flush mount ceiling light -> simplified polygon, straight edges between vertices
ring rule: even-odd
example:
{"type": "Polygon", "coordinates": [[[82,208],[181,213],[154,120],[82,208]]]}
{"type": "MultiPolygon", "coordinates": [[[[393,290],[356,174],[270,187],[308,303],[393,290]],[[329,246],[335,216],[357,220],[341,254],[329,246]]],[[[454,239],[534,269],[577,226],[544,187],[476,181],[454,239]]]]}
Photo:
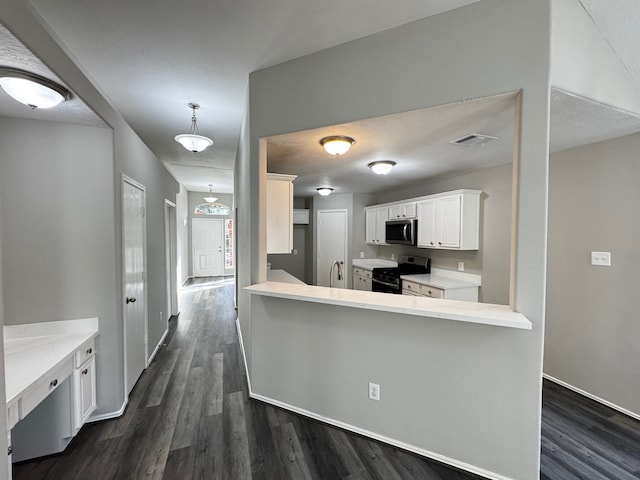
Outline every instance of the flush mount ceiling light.
{"type": "Polygon", "coordinates": [[[208,203],[213,203],[218,199],[217,197],[213,197],[212,192],[212,184],[208,184],[209,188],[209,196],[206,196],[202,198],[208,203]]]}
{"type": "Polygon", "coordinates": [[[321,196],[327,196],[331,194],[334,189],[329,187],[320,187],[316,189],[321,196]]]}
{"type": "Polygon", "coordinates": [[[329,136],[322,138],[319,142],[329,154],[337,156],[345,154],[351,147],[355,142],[353,138],[346,136],[329,136]]]}
{"type": "Polygon", "coordinates": [[[207,137],[200,135],[197,126],[197,120],[195,111],[201,107],[198,104],[192,103],[187,104],[192,110],[192,121],[190,131],[188,134],[183,134],[175,136],[175,140],[182,145],[188,150],[194,153],[198,153],[204,150],[213,144],[213,140],[207,137]]]}
{"type": "Polygon", "coordinates": [[[71,99],[71,94],[67,89],[48,79],[39,75],[25,71],[8,67],[0,67],[0,86],[6,93],[19,102],[24,104],[33,109],[39,108],[44,109],[53,107],[62,102],[71,99]]]}
{"type": "Polygon", "coordinates": [[[381,161],[375,161],[368,164],[368,166],[372,171],[378,175],[387,175],[396,164],[396,162],[388,160],[383,160],[381,161]]]}

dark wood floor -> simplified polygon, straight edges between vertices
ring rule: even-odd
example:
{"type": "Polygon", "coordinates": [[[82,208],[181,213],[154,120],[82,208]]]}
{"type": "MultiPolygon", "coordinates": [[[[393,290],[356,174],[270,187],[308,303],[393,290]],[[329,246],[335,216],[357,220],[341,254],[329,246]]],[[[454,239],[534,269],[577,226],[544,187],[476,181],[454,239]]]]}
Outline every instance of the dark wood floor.
{"type": "MultiPolygon", "coordinates": [[[[86,425],[63,454],[14,466],[14,479],[180,479],[279,480],[292,479],[353,480],[390,479],[423,480],[476,480],[480,478],[403,451],[308,419],[248,398],[243,366],[235,328],[232,278],[212,282],[194,282],[180,293],[180,319],[172,322],[171,335],[133,390],[126,412],[121,418],[86,425]]],[[[583,479],[640,479],[640,423],[546,381],[544,388],[542,459],[542,478],[558,480],[583,479]]]]}

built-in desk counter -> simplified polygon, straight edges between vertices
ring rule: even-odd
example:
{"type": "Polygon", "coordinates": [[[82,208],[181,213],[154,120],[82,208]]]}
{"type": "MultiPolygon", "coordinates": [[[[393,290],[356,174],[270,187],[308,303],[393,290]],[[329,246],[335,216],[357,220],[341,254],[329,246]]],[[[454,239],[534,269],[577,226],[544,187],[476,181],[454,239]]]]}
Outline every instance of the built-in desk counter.
{"type": "Polygon", "coordinates": [[[437,299],[354,290],[303,285],[267,281],[244,288],[251,294],[363,309],[374,310],[441,319],[529,330],[533,327],[531,323],[523,314],[512,311],[508,306],[482,303],[437,299]]]}
{"type": "MultiPolygon", "coordinates": [[[[43,401],[62,386],[67,379],[71,379],[65,398],[71,416],[63,431],[51,433],[53,437],[51,450],[58,450],[58,445],[66,445],[69,440],[60,440],[73,436],[96,408],[95,373],[95,338],[99,333],[98,318],[75,320],[47,322],[4,327],[5,382],[8,428],[13,429],[20,422],[20,431],[22,427],[22,421],[43,401]]],[[[47,450],[48,446],[44,445],[45,450],[34,450],[44,444],[41,433],[46,429],[48,425],[33,425],[38,433],[38,442],[26,441],[18,448],[14,449],[14,462],[56,452],[47,450]]],[[[14,440],[20,437],[21,432],[17,431],[14,440]]],[[[49,415],[57,415],[54,411],[49,415]]]]}

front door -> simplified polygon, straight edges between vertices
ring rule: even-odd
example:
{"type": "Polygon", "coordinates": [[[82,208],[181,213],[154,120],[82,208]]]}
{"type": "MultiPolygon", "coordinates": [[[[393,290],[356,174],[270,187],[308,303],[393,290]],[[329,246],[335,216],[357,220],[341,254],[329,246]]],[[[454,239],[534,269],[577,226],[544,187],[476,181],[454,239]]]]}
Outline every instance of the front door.
{"type": "Polygon", "coordinates": [[[224,219],[192,219],[193,269],[193,274],[196,277],[211,276],[219,276],[224,274],[224,219]]]}
{"type": "Polygon", "coordinates": [[[317,248],[316,271],[316,285],[321,286],[329,286],[341,288],[347,288],[347,210],[319,210],[317,217],[317,248]],[[338,275],[339,269],[342,275],[338,275]]]}
{"type": "Polygon", "coordinates": [[[124,267],[124,315],[125,375],[125,389],[128,395],[131,391],[147,365],[146,298],[146,287],[145,268],[146,262],[145,187],[123,176],[122,186],[123,206],[123,245],[124,267]]]}

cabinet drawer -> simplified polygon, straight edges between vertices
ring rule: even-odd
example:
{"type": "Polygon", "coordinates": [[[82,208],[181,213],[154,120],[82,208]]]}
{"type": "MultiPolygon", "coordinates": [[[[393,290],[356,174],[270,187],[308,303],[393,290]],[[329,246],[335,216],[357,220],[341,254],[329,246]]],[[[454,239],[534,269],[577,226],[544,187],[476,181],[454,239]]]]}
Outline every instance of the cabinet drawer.
{"type": "Polygon", "coordinates": [[[444,298],[444,290],[439,288],[428,285],[420,285],[420,294],[424,296],[427,296],[433,298],[444,298]]]}
{"type": "Polygon", "coordinates": [[[95,355],[95,339],[91,339],[91,340],[82,345],[75,353],[75,362],[74,367],[78,368],[85,362],[90,358],[95,355]]]}
{"type": "Polygon", "coordinates": [[[402,291],[402,295],[415,296],[421,296],[420,293],[410,290],[404,289],[402,291]]]}
{"type": "Polygon", "coordinates": [[[372,272],[368,270],[362,270],[363,277],[370,280],[372,277],[372,272]]]}
{"type": "Polygon", "coordinates": [[[408,291],[408,292],[412,292],[417,295],[420,294],[420,285],[416,283],[404,280],[402,282],[402,289],[408,291]]]}
{"type": "Polygon", "coordinates": [[[63,364],[39,381],[34,384],[33,388],[20,399],[20,420],[25,417],[41,402],[52,392],[58,388],[65,379],[71,375],[72,371],[72,362],[70,357],[63,364]]]}

